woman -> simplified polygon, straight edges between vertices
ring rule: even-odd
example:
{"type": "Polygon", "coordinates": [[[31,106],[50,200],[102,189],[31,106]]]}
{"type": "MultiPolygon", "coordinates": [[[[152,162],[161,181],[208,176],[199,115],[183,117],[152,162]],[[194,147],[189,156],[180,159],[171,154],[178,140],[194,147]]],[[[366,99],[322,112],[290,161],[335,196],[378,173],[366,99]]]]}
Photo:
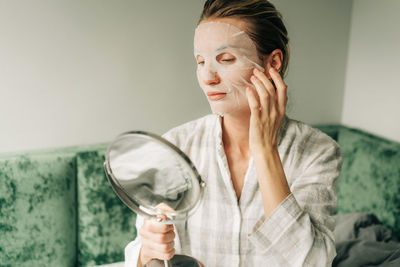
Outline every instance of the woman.
{"type": "Polygon", "coordinates": [[[209,101],[213,114],[185,124],[171,130],[163,136],[180,148],[191,158],[207,185],[202,203],[193,216],[189,218],[187,224],[165,225],[138,217],[137,224],[139,236],[126,247],[126,266],[141,266],[153,258],[169,259],[176,253],[191,255],[208,266],[330,266],[336,254],[333,235],[334,222],[330,215],[337,205],[336,182],[341,166],[341,157],[338,145],[326,135],[300,122],[285,117],[287,98],[287,87],[282,78],[286,71],[289,57],[287,32],[279,13],[272,4],[265,0],[207,0],[194,37],[195,57],[198,65],[197,72],[198,81],[209,101]]]}

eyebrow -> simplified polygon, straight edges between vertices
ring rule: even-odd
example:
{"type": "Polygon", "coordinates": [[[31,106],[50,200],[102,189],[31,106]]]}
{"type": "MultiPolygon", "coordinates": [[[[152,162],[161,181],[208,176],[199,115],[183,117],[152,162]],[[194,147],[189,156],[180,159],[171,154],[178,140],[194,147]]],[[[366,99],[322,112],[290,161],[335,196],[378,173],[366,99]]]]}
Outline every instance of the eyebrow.
{"type": "MultiPolygon", "coordinates": [[[[224,45],[220,47],[215,50],[215,52],[218,52],[227,48],[230,48],[243,49],[238,46],[232,45],[224,45]]],[[[193,51],[197,54],[201,54],[201,51],[200,51],[196,49],[193,51]]]]}
{"type": "Polygon", "coordinates": [[[228,45],[223,45],[225,46],[222,46],[215,50],[216,52],[217,50],[217,52],[225,49],[229,47],[228,45]]]}
{"type": "Polygon", "coordinates": [[[224,45],[215,50],[218,52],[227,48],[240,48],[238,46],[228,45],[224,45]]]}

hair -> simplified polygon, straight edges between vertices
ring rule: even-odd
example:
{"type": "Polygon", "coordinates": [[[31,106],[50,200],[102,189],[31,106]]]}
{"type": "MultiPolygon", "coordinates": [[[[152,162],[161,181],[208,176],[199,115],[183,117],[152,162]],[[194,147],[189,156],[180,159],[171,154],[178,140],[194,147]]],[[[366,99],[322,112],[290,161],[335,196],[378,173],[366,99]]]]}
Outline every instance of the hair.
{"type": "Polygon", "coordinates": [[[207,0],[204,5],[198,24],[202,21],[212,18],[218,18],[233,17],[246,20],[250,26],[245,30],[256,46],[258,54],[261,60],[264,60],[274,49],[281,49],[283,56],[283,60],[280,74],[284,77],[287,71],[290,53],[288,41],[289,41],[287,30],[283,22],[281,13],[277,10],[273,4],[266,0],[207,0]]]}

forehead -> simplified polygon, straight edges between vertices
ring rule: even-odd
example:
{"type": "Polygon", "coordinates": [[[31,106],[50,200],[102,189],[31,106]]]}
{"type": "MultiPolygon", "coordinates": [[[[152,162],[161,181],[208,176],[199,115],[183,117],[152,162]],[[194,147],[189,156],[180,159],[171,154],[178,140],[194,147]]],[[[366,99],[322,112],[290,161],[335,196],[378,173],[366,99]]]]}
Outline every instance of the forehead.
{"type": "Polygon", "coordinates": [[[195,31],[194,42],[194,46],[195,52],[208,52],[229,47],[240,48],[238,49],[254,50],[255,46],[249,36],[242,30],[231,24],[222,22],[217,22],[214,21],[202,23],[197,27],[195,31]]]}

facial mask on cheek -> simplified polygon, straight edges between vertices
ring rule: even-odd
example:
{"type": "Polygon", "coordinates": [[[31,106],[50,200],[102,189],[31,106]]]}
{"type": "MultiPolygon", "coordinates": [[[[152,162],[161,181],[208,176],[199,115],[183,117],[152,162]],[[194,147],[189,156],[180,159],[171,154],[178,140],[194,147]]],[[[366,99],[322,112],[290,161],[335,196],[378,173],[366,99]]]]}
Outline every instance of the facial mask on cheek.
{"type": "Polygon", "coordinates": [[[207,22],[199,25],[196,29],[194,41],[195,56],[198,63],[197,74],[198,82],[206,95],[213,113],[221,115],[234,114],[248,109],[248,103],[245,91],[246,87],[254,87],[250,82],[250,78],[255,67],[264,72],[264,70],[261,66],[261,61],[258,56],[256,47],[253,42],[247,34],[234,26],[230,24],[217,22],[207,22]],[[208,94],[221,93],[211,96],[208,94]],[[234,59],[233,62],[228,60],[234,59]]]}

